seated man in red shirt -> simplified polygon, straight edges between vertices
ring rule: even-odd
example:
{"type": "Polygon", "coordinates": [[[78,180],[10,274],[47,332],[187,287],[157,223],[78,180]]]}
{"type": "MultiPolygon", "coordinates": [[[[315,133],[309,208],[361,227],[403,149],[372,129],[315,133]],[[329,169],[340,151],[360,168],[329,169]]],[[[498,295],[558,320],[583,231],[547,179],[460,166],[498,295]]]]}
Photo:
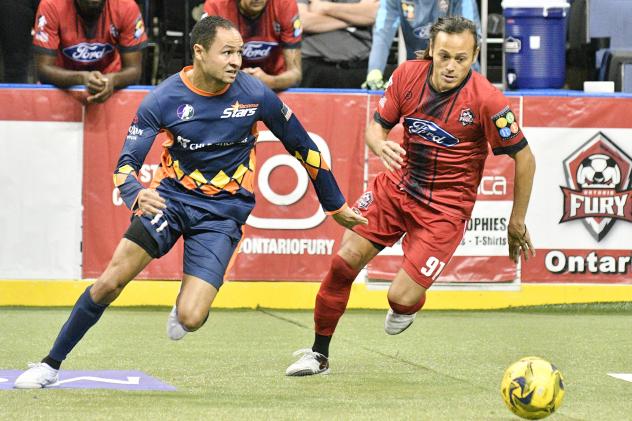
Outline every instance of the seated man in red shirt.
{"type": "Polygon", "coordinates": [[[270,88],[276,90],[282,90],[298,85],[301,80],[301,54],[300,49],[302,37],[302,27],[299,17],[296,0],[206,0],[204,7],[205,15],[217,15],[229,19],[238,29],[244,41],[242,70],[247,73],[259,79],[270,88]]]}
{"type": "Polygon", "coordinates": [[[140,10],[133,0],[41,0],[36,16],[33,43],[39,80],[63,88],[75,85],[85,85],[89,93],[88,102],[103,102],[111,96],[115,88],[122,88],[138,82],[141,74],[142,58],[142,50],[145,46],[147,38],[140,10]]]}

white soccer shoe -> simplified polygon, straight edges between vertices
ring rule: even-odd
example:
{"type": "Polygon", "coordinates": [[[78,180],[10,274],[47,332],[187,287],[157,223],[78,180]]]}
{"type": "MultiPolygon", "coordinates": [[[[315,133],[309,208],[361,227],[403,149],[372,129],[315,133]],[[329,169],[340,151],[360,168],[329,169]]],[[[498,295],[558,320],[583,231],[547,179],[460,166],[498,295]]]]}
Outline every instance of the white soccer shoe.
{"type": "Polygon", "coordinates": [[[286,376],[304,376],[320,374],[329,374],[329,367],[328,358],[321,354],[313,351],[309,349],[302,349],[294,352],[292,356],[297,356],[302,355],[300,359],[291,365],[286,370],[286,376]]]}
{"type": "Polygon", "coordinates": [[[41,363],[29,363],[29,369],[22,373],[14,382],[14,388],[21,389],[40,389],[49,386],[58,382],[59,375],[58,374],[59,370],[54,369],[47,364],[39,362],[41,363]]]}
{"type": "Polygon", "coordinates": [[[177,307],[174,305],[168,317],[166,327],[167,336],[172,340],[176,341],[182,339],[188,332],[182,325],[179,321],[177,315],[177,307]]]}
{"type": "Polygon", "coordinates": [[[412,324],[416,317],[416,313],[408,315],[404,314],[400,314],[393,312],[393,310],[389,308],[385,319],[384,328],[385,332],[390,335],[396,335],[402,332],[408,328],[412,324]]]}

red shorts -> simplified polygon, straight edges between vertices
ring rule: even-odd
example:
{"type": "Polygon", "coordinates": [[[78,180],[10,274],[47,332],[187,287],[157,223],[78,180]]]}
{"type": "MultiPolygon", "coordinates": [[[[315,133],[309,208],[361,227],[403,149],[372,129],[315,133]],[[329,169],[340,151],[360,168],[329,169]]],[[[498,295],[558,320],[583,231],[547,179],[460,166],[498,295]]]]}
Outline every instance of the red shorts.
{"type": "Polygon", "coordinates": [[[358,200],[354,205],[354,209],[368,219],[368,225],[357,225],[353,230],[359,235],[377,245],[392,246],[405,234],[402,246],[404,258],[402,267],[413,280],[428,289],[438,277],[451,258],[463,237],[466,224],[466,220],[437,211],[421,203],[399,188],[384,172],[375,178],[370,187],[358,200]]]}

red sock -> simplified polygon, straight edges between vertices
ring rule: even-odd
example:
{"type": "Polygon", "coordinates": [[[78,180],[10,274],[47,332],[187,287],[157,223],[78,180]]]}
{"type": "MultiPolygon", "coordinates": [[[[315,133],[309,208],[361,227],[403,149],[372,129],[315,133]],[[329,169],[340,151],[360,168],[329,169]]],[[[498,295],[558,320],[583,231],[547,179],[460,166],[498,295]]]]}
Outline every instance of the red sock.
{"type": "Polygon", "coordinates": [[[332,259],[330,270],[322,281],[316,300],[314,314],[315,330],[317,334],[325,336],[332,336],[339,320],[346,308],[350,294],[351,287],[353,282],[360,271],[353,268],[343,259],[337,255],[332,259]]]}
{"type": "Polygon", "coordinates": [[[417,312],[422,308],[425,303],[426,298],[425,293],[421,299],[418,303],[411,306],[407,306],[400,304],[394,302],[389,299],[388,300],[390,307],[395,313],[400,314],[404,314],[408,315],[413,314],[417,312]]]}

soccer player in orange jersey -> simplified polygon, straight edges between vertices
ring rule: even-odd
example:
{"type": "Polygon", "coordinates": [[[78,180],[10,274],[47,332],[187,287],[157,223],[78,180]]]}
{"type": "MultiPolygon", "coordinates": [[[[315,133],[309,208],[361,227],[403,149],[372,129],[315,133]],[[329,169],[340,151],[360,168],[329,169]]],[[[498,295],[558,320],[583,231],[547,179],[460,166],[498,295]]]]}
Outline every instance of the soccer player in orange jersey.
{"type": "Polygon", "coordinates": [[[153,260],[165,255],[181,237],[184,241],[183,279],[176,303],[167,319],[167,337],[178,341],[189,333],[197,330],[206,322],[210,307],[223,283],[225,271],[242,235],[242,228],[255,204],[254,185],[256,130],[257,122],[262,121],[280,139],[287,151],[305,167],[322,207],[340,225],[350,228],[367,220],[348,207],[332,172],[315,144],[289,107],[258,79],[240,71],[243,42],[240,34],[231,22],[218,16],[210,16],[198,21],[191,33],[194,62],[163,82],[146,96],[130,125],[114,175],[114,181],[125,203],[134,214],[131,224],[119,243],[107,268],[78,299],[47,356],[16,379],[15,388],[43,388],[57,382],[59,368],[70,352],[135,276],[153,260]],[[159,131],[167,134],[160,166],[149,188],[144,188],[136,177],[159,131]]]}

